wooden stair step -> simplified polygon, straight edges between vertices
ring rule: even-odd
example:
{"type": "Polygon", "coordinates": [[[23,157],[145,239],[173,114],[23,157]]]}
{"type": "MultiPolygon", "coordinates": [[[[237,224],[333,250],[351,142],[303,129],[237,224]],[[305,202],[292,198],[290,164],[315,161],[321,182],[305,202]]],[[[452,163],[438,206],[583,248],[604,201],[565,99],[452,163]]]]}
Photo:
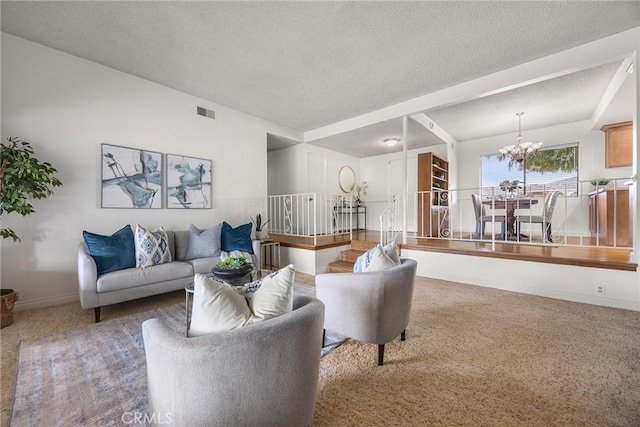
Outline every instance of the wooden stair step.
{"type": "Polygon", "coordinates": [[[359,240],[352,240],[351,243],[351,250],[355,250],[362,251],[364,252],[377,245],[379,243],[375,241],[359,240]]]}
{"type": "Polygon", "coordinates": [[[334,273],[352,273],[354,264],[352,262],[340,261],[336,261],[329,264],[329,272],[334,273]]]}
{"type": "Polygon", "coordinates": [[[340,256],[340,260],[342,261],[349,262],[353,264],[359,256],[365,253],[364,251],[356,250],[350,249],[352,250],[347,250],[341,251],[340,256]]]}

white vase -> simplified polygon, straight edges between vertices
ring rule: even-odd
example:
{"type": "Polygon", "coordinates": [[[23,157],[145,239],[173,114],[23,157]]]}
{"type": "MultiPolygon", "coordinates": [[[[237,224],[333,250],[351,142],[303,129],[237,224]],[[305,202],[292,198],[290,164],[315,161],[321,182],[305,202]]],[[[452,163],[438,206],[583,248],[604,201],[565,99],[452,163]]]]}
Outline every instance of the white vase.
{"type": "Polygon", "coordinates": [[[264,231],[257,231],[255,232],[255,236],[257,240],[263,240],[267,238],[268,237],[268,233],[267,232],[263,230],[264,231]]]}

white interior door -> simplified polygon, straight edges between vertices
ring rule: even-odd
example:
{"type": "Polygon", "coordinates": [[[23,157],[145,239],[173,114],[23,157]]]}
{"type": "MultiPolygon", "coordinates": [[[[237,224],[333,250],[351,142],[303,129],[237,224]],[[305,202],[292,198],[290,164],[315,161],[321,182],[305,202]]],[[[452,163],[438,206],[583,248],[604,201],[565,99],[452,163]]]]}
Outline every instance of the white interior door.
{"type": "Polygon", "coordinates": [[[328,218],[329,213],[325,205],[324,196],[326,192],[327,184],[327,161],[325,156],[309,152],[307,154],[307,188],[309,193],[316,193],[315,206],[315,229],[314,226],[314,201],[313,196],[310,196],[308,202],[309,203],[305,228],[308,235],[319,234],[325,234],[330,226],[330,218],[328,218]]]}

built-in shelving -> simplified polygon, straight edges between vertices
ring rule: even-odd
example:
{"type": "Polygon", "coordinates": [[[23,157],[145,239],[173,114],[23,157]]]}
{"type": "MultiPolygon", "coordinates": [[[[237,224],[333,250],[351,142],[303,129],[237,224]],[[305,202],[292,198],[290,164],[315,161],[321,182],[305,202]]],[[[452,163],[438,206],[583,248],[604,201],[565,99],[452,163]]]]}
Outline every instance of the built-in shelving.
{"type": "Polygon", "coordinates": [[[418,178],[417,189],[419,193],[418,206],[418,233],[423,236],[433,236],[440,235],[442,231],[443,221],[447,216],[445,210],[448,205],[448,191],[449,169],[447,161],[430,152],[418,154],[418,178]]]}

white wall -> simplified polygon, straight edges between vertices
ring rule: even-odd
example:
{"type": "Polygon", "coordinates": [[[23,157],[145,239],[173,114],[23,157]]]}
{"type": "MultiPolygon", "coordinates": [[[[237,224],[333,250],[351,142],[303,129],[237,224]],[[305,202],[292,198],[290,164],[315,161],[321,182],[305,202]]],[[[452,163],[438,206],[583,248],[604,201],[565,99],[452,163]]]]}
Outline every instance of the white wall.
{"type": "Polygon", "coordinates": [[[249,216],[263,210],[267,193],[267,165],[266,144],[267,132],[293,138],[300,134],[289,129],[118,71],[6,34],[2,32],[2,137],[19,136],[32,143],[40,160],[51,162],[58,170],[57,176],[64,184],[51,198],[33,203],[37,212],[24,218],[13,214],[3,219],[2,227],[12,227],[22,239],[21,243],[1,241],[1,286],[21,290],[22,307],[53,304],[77,299],[76,252],[84,230],[109,235],[126,224],[140,224],[150,227],[163,226],[167,229],[188,229],[190,222],[200,227],[207,227],[224,220],[234,225],[249,222],[249,216]],[[101,143],[211,159],[213,163],[213,209],[199,210],[160,209],[156,210],[100,209],[101,143]],[[216,121],[196,115],[196,105],[216,110],[216,121]]]}
{"type": "MultiPolygon", "coordinates": [[[[403,158],[402,151],[361,159],[362,178],[368,183],[367,193],[363,199],[367,208],[367,220],[368,228],[372,230],[379,230],[379,216],[384,211],[393,195],[402,193],[402,168],[403,158]]],[[[417,192],[417,156],[422,153],[431,152],[446,160],[447,156],[447,145],[440,145],[410,150],[407,153],[408,190],[410,194],[417,192]]],[[[409,231],[415,231],[413,226],[414,216],[411,211],[408,216],[409,231]]]]}
{"type": "Polygon", "coordinates": [[[324,176],[325,186],[321,192],[335,194],[342,194],[339,184],[338,177],[339,171],[342,166],[349,166],[354,170],[357,182],[364,180],[360,173],[360,159],[355,157],[305,143],[301,143],[287,148],[269,152],[268,157],[269,183],[268,182],[269,195],[278,195],[311,192],[318,191],[313,188],[314,177],[310,174],[321,172],[324,176]],[[324,160],[325,169],[321,171],[311,168],[310,163],[319,159],[324,160]],[[311,155],[315,159],[310,159],[311,155]]]}
{"type": "Polygon", "coordinates": [[[480,286],[484,286],[499,289],[578,302],[635,310],[640,311],[640,288],[638,284],[638,273],[634,272],[523,261],[410,250],[402,249],[402,256],[418,260],[418,275],[480,286]],[[605,286],[605,295],[597,293],[596,288],[599,284],[605,286]]]}

